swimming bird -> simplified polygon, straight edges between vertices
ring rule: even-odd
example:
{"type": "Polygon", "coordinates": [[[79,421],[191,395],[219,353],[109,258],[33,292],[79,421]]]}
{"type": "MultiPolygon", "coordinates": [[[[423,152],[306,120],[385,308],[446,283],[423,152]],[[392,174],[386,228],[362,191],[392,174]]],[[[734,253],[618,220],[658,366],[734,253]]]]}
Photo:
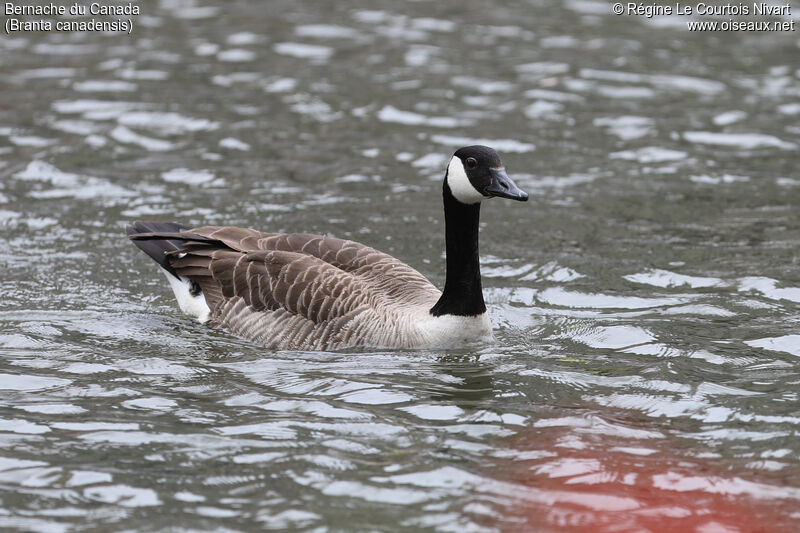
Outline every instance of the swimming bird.
{"type": "Polygon", "coordinates": [[[408,348],[457,345],[491,336],[492,330],[482,293],[478,243],[480,202],[493,196],[526,202],[529,196],[510,180],[495,149],[477,145],[458,149],[448,163],[443,183],[446,253],[446,282],[441,292],[419,272],[394,257],[354,241],[309,234],[266,233],[246,228],[214,226],[188,227],[174,223],[137,222],[127,228],[128,237],[160,266],[170,283],[181,310],[213,328],[222,329],[272,349],[328,350],[357,347],[408,348]]]}

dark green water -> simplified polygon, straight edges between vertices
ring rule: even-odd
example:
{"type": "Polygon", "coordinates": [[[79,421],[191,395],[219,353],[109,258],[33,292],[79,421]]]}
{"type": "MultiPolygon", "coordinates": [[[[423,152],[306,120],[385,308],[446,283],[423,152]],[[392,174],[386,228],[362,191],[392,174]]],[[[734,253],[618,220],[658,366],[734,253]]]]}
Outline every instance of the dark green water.
{"type": "Polygon", "coordinates": [[[132,33],[15,33],[0,36],[0,529],[16,531],[254,531],[266,529],[329,531],[790,531],[800,518],[800,263],[800,156],[800,35],[796,32],[688,32],[684,17],[615,16],[606,2],[203,2],[140,1],[132,33]],[[494,201],[484,204],[481,246],[485,293],[495,325],[496,343],[466,350],[350,353],[272,352],[204,328],[181,315],[160,272],[123,237],[125,224],[136,219],[240,225],[271,231],[314,232],[358,240],[402,258],[441,287],[444,271],[440,178],[454,149],[477,142],[497,148],[515,182],[532,195],[528,204],[494,201]]]}

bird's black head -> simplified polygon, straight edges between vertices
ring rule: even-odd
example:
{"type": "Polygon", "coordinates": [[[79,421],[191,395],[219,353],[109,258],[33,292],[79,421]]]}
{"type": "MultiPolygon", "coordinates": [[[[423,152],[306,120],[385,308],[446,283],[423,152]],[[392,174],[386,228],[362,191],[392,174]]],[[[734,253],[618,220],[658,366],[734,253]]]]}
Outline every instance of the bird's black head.
{"type": "Polygon", "coordinates": [[[488,146],[474,145],[461,148],[455,152],[448,166],[446,181],[454,198],[458,201],[465,204],[474,204],[486,198],[497,197],[507,198],[525,202],[528,198],[528,194],[518,188],[508,176],[497,152],[488,146]]]}

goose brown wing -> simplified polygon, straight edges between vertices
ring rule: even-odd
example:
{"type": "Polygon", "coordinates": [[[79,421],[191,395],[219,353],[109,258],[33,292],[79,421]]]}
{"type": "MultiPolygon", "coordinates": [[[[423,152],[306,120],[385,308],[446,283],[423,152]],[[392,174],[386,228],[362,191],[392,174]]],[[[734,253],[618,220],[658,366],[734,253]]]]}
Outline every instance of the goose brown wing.
{"type": "MultiPolygon", "coordinates": [[[[186,230],[188,232],[221,242],[230,249],[245,253],[267,251],[293,253],[315,258],[335,268],[340,272],[349,273],[373,288],[384,298],[412,305],[427,304],[432,297],[438,298],[440,293],[428,280],[417,271],[394,257],[357,242],[312,234],[264,233],[245,228],[208,226],[186,230]]],[[[314,262],[305,264],[309,267],[314,262]]]]}
{"type": "Polygon", "coordinates": [[[193,279],[200,285],[212,313],[212,320],[228,322],[234,318],[217,315],[232,306],[222,304],[231,299],[242,299],[247,307],[255,311],[273,311],[282,310],[319,324],[370,310],[380,315],[383,308],[402,309],[418,305],[432,306],[440,292],[418,272],[393,257],[356,242],[309,234],[270,234],[237,227],[201,227],[163,235],[173,239],[178,235],[183,236],[185,245],[181,249],[167,252],[170,266],[180,275],[193,279]]]}
{"type": "Polygon", "coordinates": [[[217,316],[227,300],[242,299],[248,308],[255,311],[274,311],[282,309],[317,324],[339,318],[370,304],[370,290],[362,280],[314,257],[299,253],[274,250],[262,250],[251,252],[244,252],[227,248],[215,248],[200,244],[189,243],[181,252],[172,254],[169,260],[171,266],[178,274],[195,280],[200,286],[212,311],[212,319],[230,322],[234,318],[217,316]]]}

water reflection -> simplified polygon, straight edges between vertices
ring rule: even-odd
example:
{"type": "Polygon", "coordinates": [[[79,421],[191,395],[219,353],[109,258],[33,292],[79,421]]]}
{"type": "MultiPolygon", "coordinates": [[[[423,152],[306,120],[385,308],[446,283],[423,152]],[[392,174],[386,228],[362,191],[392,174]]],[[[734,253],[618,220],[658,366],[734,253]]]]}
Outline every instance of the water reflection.
{"type": "Polygon", "coordinates": [[[431,390],[431,399],[447,405],[476,407],[490,402],[495,393],[493,371],[493,365],[481,363],[481,354],[459,355],[452,354],[437,357],[437,373],[443,382],[441,386],[431,390]]]}

